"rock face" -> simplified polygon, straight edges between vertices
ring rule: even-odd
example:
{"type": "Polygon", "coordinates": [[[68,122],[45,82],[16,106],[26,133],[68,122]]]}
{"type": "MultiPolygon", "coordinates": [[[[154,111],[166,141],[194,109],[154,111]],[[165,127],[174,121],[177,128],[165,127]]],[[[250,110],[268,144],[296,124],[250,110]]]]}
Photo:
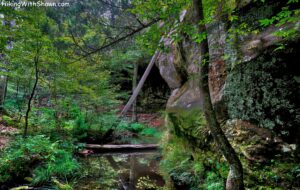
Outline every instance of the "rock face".
{"type": "MultiPolygon", "coordinates": [[[[199,56],[200,56],[198,44],[187,36],[186,35],[180,43],[175,43],[168,39],[164,39],[164,46],[168,48],[167,53],[161,53],[158,59],[157,65],[162,76],[172,90],[172,92],[167,104],[167,110],[190,109],[197,107],[202,109],[203,101],[198,82],[199,80],[199,56]]],[[[226,110],[224,107],[223,95],[226,76],[226,69],[225,62],[223,58],[225,46],[226,32],[226,26],[224,22],[220,21],[220,22],[215,23],[208,26],[208,41],[210,49],[209,53],[211,57],[209,75],[209,83],[212,101],[218,111],[219,115],[221,118],[226,116],[226,110]]],[[[191,23],[193,16],[192,14],[184,14],[183,22],[191,23]]]]}
{"type": "Polygon", "coordinates": [[[173,45],[171,39],[165,38],[164,38],[163,42],[165,46],[169,48],[170,52],[166,53],[160,53],[160,55],[158,57],[157,66],[159,69],[160,73],[163,78],[167,83],[170,88],[171,89],[175,89],[180,87],[182,82],[182,79],[178,72],[177,73],[178,67],[176,70],[176,65],[179,65],[180,59],[180,55],[177,54],[178,50],[176,45],[173,45]]]}
{"type": "MultiPolygon", "coordinates": [[[[178,43],[174,43],[169,39],[164,39],[164,47],[168,48],[167,53],[161,53],[158,59],[157,65],[162,76],[168,84],[172,91],[171,95],[168,101],[167,110],[190,109],[200,106],[202,109],[203,101],[198,82],[199,80],[199,61],[200,52],[198,44],[193,41],[189,36],[185,35],[182,41],[178,43]]],[[[226,67],[224,59],[223,60],[225,46],[226,32],[226,25],[223,21],[219,21],[208,26],[208,41],[210,49],[209,53],[211,58],[210,62],[209,79],[209,85],[211,92],[211,99],[217,110],[220,119],[226,117],[226,110],[224,107],[224,102],[223,95],[226,77],[226,67]]],[[[187,12],[182,13],[181,21],[190,24],[196,23],[193,20],[193,13],[187,12]]]]}
{"type": "MultiPolygon", "coordinates": [[[[299,21],[281,26],[273,26],[262,28],[257,21],[262,18],[269,18],[275,15],[280,3],[270,0],[267,5],[257,4],[249,6],[255,1],[241,0],[235,7],[244,9],[238,13],[239,21],[230,23],[222,18],[206,26],[209,49],[209,71],[208,76],[211,99],[219,121],[226,136],[241,159],[244,169],[246,189],[291,189],[300,185],[295,183],[300,178],[289,174],[291,169],[299,166],[299,162],[295,159],[300,143],[300,132],[299,128],[300,120],[300,106],[295,97],[299,97],[299,85],[293,78],[299,75],[299,64],[300,25],[299,21]],[[274,35],[274,31],[280,30],[291,29],[298,32],[293,42],[287,40],[274,35]],[[246,34],[232,33],[232,31],[242,23],[250,24],[257,32],[250,32],[246,34]],[[277,43],[285,43],[287,48],[284,52],[274,53],[277,43]],[[267,10],[264,6],[271,7],[267,10]]],[[[200,53],[198,44],[191,39],[188,34],[183,34],[181,42],[174,42],[170,39],[166,38],[163,46],[168,48],[166,52],[161,53],[157,63],[160,73],[172,91],[167,103],[166,125],[168,126],[168,138],[164,139],[165,155],[172,155],[182,151],[191,156],[181,161],[178,155],[178,160],[169,174],[174,186],[182,184],[189,185],[185,180],[193,178],[200,179],[197,184],[206,183],[206,176],[212,176],[211,171],[216,169],[216,176],[222,176],[222,178],[209,181],[209,184],[219,183],[218,189],[225,189],[221,186],[228,173],[221,169],[217,171],[219,166],[225,162],[211,135],[202,112],[203,100],[202,93],[199,88],[199,61],[200,53]],[[200,165],[202,170],[199,174],[193,169],[200,165]],[[181,177],[187,171],[192,171],[189,177],[181,177]],[[181,146],[187,147],[192,150],[182,150],[181,146]],[[181,164],[187,162],[191,163],[190,167],[181,164]],[[181,139],[175,143],[172,139],[181,139]],[[175,171],[182,166],[182,170],[175,171]]],[[[180,20],[190,26],[196,23],[192,12],[188,10],[181,15],[180,20]]],[[[164,158],[170,163],[175,161],[172,159],[164,158]]],[[[204,186],[196,189],[209,189],[204,186]]]]}
{"type": "MultiPolygon", "coordinates": [[[[237,64],[248,63],[256,58],[269,49],[276,49],[275,44],[289,42],[284,39],[275,35],[274,32],[279,30],[292,29],[300,33],[300,22],[292,23],[280,26],[271,26],[266,28],[259,33],[252,33],[242,36],[228,32],[234,27],[229,28],[223,17],[213,23],[207,25],[207,34],[209,46],[210,65],[209,66],[209,84],[211,99],[217,114],[218,119],[221,121],[228,119],[228,109],[224,95],[226,88],[226,82],[228,73],[233,66],[237,64]]],[[[182,109],[185,110],[194,108],[198,106],[202,107],[203,103],[201,93],[198,87],[199,75],[199,56],[200,56],[198,44],[193,41],[188,35],[183,34],[183,39],[179,42],[173,42],[170,38],[166,37],[163,41],[167,51],[160,54],[157,63],[160,73],[172,91],[167,104],[167,111],[182,109]]],[[[185,11],[181,16],[181,21],[192,26],[194,22],[193,12],[189,11],[185,11]]],[[[300,35],[293,39],[299,41],[300,35]]],[[[247,1],[242,1],[245,5],[250,3],[247,1]]],[[[255,14],[256,9],[251,10],[255,14]]]]}
{"type": "MultiPolygon", "coordinates": [[[[270,54],[276,48],[276,44],[281,43],[288,44],[292,42],[273,34],[279,30],[291,29],[298,32],[294,39],[294,43],[299,44],[300,35],[300,22],[289,23],[281,26],[273,26],[260,28],[258,19],[276,14],[272,9],[264,12],[265,8],[257,4],[249,6],[250,1],[240,1],[237,8],[247,7],[247,11],[243,10],[238,15],[241,20],[230,24],[226,21],[227,17],[218,19],[212,23],[207,25],[207,34],[209,49],[209,55],[210,59],[208,76],[211,99],[219,121],[224,121],[235,118],[249,121],[254,123],[258,126],[268,128],[279,136],[283,134],[291,134],[295,127],[289,126],[291,130],[289,132],[283,121],[287,120],[286,115],[277,116],[281,112],[274,107],[287,109],[289,106],[295,116],[291,117],[296,119],[299,112],[299,108],[298,104],[293,104],[294,100],[287,100],[288,96],[280,98],[273,98],[268,95],[275,96],[277,92],[282,92],[274,89],[271,94],[266,92],[263,82],[257,87],[257,93],[253,92],[254,87],[242,89],[235,88],[237,86],[243,86],[243,81],[252,80],[256,80],[260,77],[254,77],[250,76],[251,71],[245,75],[242,70],[234,69],[236,65],[249,64],[256,64],[262,54],[269,54],[271,60],[263,60],[277,64],[281,64],[276,54],[270,54]],[[253,21],[253,17],[256,18],[255,23],[247,23],[260,32],[249,32],[243,35],[230,32],[241,23],[253,21]],[[229,88],[234,88],[237,93],[240,89],[250,96],[244,96],[239,98],[235,95],[238,105],[234,104],[235,109],[229,111],[232,107],[226,94],[229,88]],[[238,81],[239,77],[234,77],[235,83],[229,84],[228,76],[232,75],[233,71],[241,75],[244,80],[238,81]],[[263,110],[264,116],[259,117],[269,125],[262,126],[259,121],[254,116],[261,114],[263,110]],[[244,110],[253,110],[254,115],[244,110]],[[270,118],[276,122],[269,122],[270,118]],[[270,124],[277,122],[277,126],[270,124]],[[244,109],[236,112],[241,107],[244,109]],[[235,87],[231,84],[237,84],[235,87]],[[231,113],[237,113],[235,116],[231,113]],[[250,15],[249,19],[246,15],[250,15]],[[285,102],[292,102],[288,104],[285,102]]],[[[202,94],[199,88],[199,60],[200,52],[198,44],[187,34],[182,34],[182,40],[179,42],[172,41],[171,34],[177,31],[171,31],[169,35],[163,40],[164,46],[168,49],[159,55],[157,63],[161,75],[167,83],[171,90],[171,94],[167,103],[167,112],[172,113],[179,113],[188,112],[195,109],[201,109],[203,105],[203,101],[202,94]]],[[[196,21],[192,11],[187,10],[180,16],[180,21],[188,25],[195,26],[196,21]]],[[[275,81],[273,86],[281,86],[286,80],[277,79],[278,74],[267,70],[263,75],[275,81]]],[[[275,3],[274,5],[263,5],[266,6],[271,6],[275,11],[280,5],[275,3]]],[[[297,84],[293,84],[287,88],[296,89],[297,84]]],[[[293,93],[290,97],[298,97],[297,93],[293,93]]],[[[296,142],[288,142],[299,144],[300,140],[296,140],[296,142]]],[[[297,49],[295,45],[290,49],[297,49]]],[[[295,70],[294,66],[289,70],[295,70]]],[[[253,72],[258,73],[259,69],[254,71],[253,72]]],[[[297,76],[296,71],[292,75],[297,76]]],[[[249,83],[257,84],[254,81],[249,83]]],[[[288,57],[287,52],[284,56],[288,57]]]]}
{"type": "Polygon", "coordinates": [[[169,86],[172,91],[169,99],[167,105],[167,110],[184,110],[194,108],[199,106],[202,107],[202,102],[201,93],[198,86],[199,76],[198,58],[199,54],[199,49],[196,43],[192,42],[187,36],[181,43],[174,43],[169,39],[164,39],[164,46],[168,48],[167,53],[161,53],[158,59],[157,66],[159,67],[160,73],[169,86]]]}

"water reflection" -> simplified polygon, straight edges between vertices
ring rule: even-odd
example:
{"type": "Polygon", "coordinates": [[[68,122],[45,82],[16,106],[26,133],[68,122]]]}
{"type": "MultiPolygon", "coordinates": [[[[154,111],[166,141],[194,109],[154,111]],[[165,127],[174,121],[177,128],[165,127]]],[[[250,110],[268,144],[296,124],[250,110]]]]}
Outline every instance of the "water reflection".
{"type": "Polygon", "coordinates": [[[97,155],[93,155],[86,158],[81,159],[83,166],[82,176],[75,186],[75,189],[82,190],[90,190],[94,189],[105,190],[143,190],[158,189],[164,185],[164,181],[162,177],[158,174],[158,166],[160,157],[160,153],[153,151],[151,152],[138,152],[116,153],[105,153],[97,155]]]}

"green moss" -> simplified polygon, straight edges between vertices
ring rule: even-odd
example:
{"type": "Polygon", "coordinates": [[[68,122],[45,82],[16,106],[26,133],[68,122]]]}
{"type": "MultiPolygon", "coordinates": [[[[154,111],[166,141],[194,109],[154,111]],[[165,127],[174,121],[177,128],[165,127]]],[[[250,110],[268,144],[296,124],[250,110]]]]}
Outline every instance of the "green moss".
{"type": "Polygon", "coordinates": [[[170,183],[177,189],[224,189],[224,181],[226,178],[228,171],[228,167],[215,147],[209,134],[203,114],[200,110],[194,110],[190,111],[185,111],[173,113],[169,113],[167,116],[169,133],[165,134],[163,145],[164,158],[161,164],[161,169],[166,179],[170,179],[170,183]]]}
{"type": "Polygon", "coordinates": [[[181,137],[189,141],[189,143],[199,148],[202,147],[202,148],[206,147],[208,143],[211,139],[211,137],[209,134],[208,128],[206,126],[206,122],[203,113],[198,109],[192,109],[194,110],[184,111],[179,111],[171,113],[168,113],[169,127],[174,133],[176,136],[181,137]]]}
{"type": "Polygon", "coordinates": [[[274,53],[266,52],[265,54],[248,63],[237,65],[233,70],[229,71],[225,91],[225,97],[227,100],[228,111],[231,118],[237,118],[249,121],[262,127],[276,130],[281,135],[287,135],[294,127],[300,125],[299,115],[299,107],[296,103],[295,97],[299,97],[299,93],[297,89],[297,85],[293,77],[293,63],[284,60],[274,53]]]}

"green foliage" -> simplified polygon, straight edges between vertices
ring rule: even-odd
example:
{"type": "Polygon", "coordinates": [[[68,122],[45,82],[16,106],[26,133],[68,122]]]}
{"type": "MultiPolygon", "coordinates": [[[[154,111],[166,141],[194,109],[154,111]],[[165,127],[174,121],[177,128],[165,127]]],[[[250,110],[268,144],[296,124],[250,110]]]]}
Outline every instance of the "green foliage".
{"type": "Polygon", "coordinates": [[[188,150],[181,141],[181,139],[175,138],[173,138],[171,142],[168,142],[168,144],[164,144],[164,151],[165,149],[164,155],[165,155],[164,159],[160,162],[160,167],[165,176],[170,176],[172,180],[172,182],[180,186],[189,186],[193,184],[197,184],[197,182],[199,182],[197,178],[197,174],[194,174],[193,167],[192,155],[190,151],[188,151],[188,150]]]}
{"type": "Polygon", "coordinates": [[[140,177],[138,180],[136,187],[137,190],[152,189],[160,189],[160,187],[157,187],[159,186],[148,177],[150,176],[145,176],[147,177],[140,177]]]}
{"type": "Polygon", "coordinates": [[[245,175],[245,183],[247,187],[251,189],[256,188],[264,190],[278,189],[279,190],[287,189],[291,189],[299,187],[299,179],[300,181],[299,172],[298,162],[290,158],[288,159],[279,157],[271,161],[271,163],[267,165],[264,165],[257,163],[253,165],[246,162],[243,163],[245,170],[244,170],[247,175],[245,175]]]}
{"type": "Polygon", "coordinates": [[[14,122],[12,118],[6,115],[2,115],[2,121],[8,125],[11,126],[15,125],[14,124],[14,122]]]}
{"type": "Polygon", "coordinates": [[[129,127],[129,129],[133,132],[134,132],[138,133],[144,130],[145,128],[145,126],[143,124],[139,123],[132,123],[129,127]]]}
{"type": "Polygon", "coordinates": [[[56,185],[54,186],[56,190],[73,190],[72,186],[70,184],[66,183],[67,184],[62,183],[56,179],[53,179],[52,182],[56,185]]]}
{"type": "Polygon", "coordinates": [[[150,19],[157,18],[158,15],[162,20],[173,18],[171,17],[175,18],[179,16],[180,12],[181,11],[189,5],[190,5],[190,1],[184,0],[162,0],[156,1],[158,0],[154,0],[146,1],[148,2],[138,0],[134,0],[133,3],[134,7],[131,11],[136,14],[141,18],[146,19],[150,19]]]}
{"type": "MultiPolygon", "coordinates": [[[[144,137],[151,137],[160,138],[161,134],[161,132],[157,130],[158,129],[146,125],[141,123],[129,123],[125,121],[119,121],[121,122],[117,125],[115,133],[123,133],[127,131],[134,133],[135,133],[142,138],[144,137]]],[[[140,139],[142,140],[144,139],[140,139]]]]}
{"type": "MultiPolygon", "coordinates": [[[[166,22],[160,25],[154,25],[150,27],[147,31],[138,37],[137,41],[140,46],[148,53],[153,54],[156,49],[159,48],[163,49],[163,47],[159,47],[159,41],[163,35],[169,33],[171,29],[173,30],[180,25],[174,21],[179,20],[180,12],[191,5],[191,2],[186,0],[158,0],[160,1],[155,0],[151,0],[146,2],[141,0],[134,0],[133,2],[134,8],[130,11],[137,15],[141,19],[146,21],[155,19],[159,19],[166,22]]],[[[176,35],[177,31],[173,34],[176,35]]]]}
{"type": "MultiPolygon", "coordinates": [[[[17,27],[11,28],[8,32],[9,27],[2,28],[7,33],[3,37],[8,41],[13,40],[14,44],[14,48],[10,50],[6,49],[1,49],[1,53],[5,54],[5,63],[1,60],[1,67],[5,66],[5,75],[9,75],[9,80],[5,106],[9,113],[16,116],[20,121],[25,114],[28,98],[33,86],[34,72],[33,62],[38,58],[39,81],[33,101],[34,104],[29,119],[29,125],[34,126],[29,130],[41,133],[63,129],[70,130],[70,128],[74,129],[74,134],[80,138],[86,137],[88,127],[98,125],[97,120],[88,119],[100,117],[104,111],[111,112],[119,102],[117,101],[118,95],[115,93],[118,88],[111,82],[111,72],[116,66],[108,67],[109,63],[103,59],[101,55],[92,55],[85,59],[82,59],[82,55],[73,45],[77,40],[82,47],[86,43],[94,44],[103,40],[103,36],[98,36],[96,30],[91,25],[96,24],[95,19],[90,23],[85,19],[83,14],[74,20],[74,16],[66,17],[76,8],[77,4],[72,6],[70,11],[65,12],[60,9],[56,11],[57,15],[53,15],[53,9],[48,9],[44,7],[27,7],[23,9],[15,9],[5,12],[5,19],[11,20],[15,19],[17,27]],[[80,19],[85,27],[84,31],[80,31],[77,35],[70,34],[72,27],[66,23],[80,19]],[[74,116],[69,112],[75,104],[81,115],[74,116]],[[81,61],[73,61],[80,57],[81,61]],[[98,111],[100,107],[103,111],[98,111]],[[81,36],[84,42],[81,41],[81,36]]],[[[88,12],[84,9],[77,11],[88,12]]],[[[0,7],[1,12],[5,7],[0,7]]],[[[92,6],[88,2],[86,6],[92,6]]]]}
{"type": "MultiPolygon", "coordinates": [[[[291,11],[289,6],[282,7],[282,10],[277,14],[271,18],[269,19],[265,19],[259,20],[260,24],[265,27],[274,24],[276,24],[276,26],[281,26],[288,23],[294,23],[298,21],[300,19],[296,17],[298,17],[300,12],[299,13],[300,9],[292,10],[291,11]]],[[[299,2],[294,2],[290,1],[286,4],[298,3],[299,2]]]]}
{"type": "Polygon", "coordinates": [[[168,115],[168,119],[170,119],[171,123],[169,124],[169,128],[179,137],[181,137],[187,139],[192,144],[200,148],[207,148],[207,143],[211,140],[210,137],[211,137],[208,132],[208,129],[206,125],[206,121],[203,112],[198,109],[194,109],[194,110],[185,111],[181,110],[176,113],[169,113],[168,115]]]}
{"type": "Polygon", "coordinates": [[[228,36],[226,40],[229,44],[230,43],[237,46],[235,48],[239,47],[238,46],[238,39],[242,39],[246,36],[251,35],[256,35],[261,31],[262,27],[260,21],[260,20],[273,16],[277,6],[278,6],[279,2],[275,2],[277,3],[273,3],[258,5],[253,4],[249,10],[245,12],[246,11],[232,11],[229,15],[229,19],[231,23],[232,27],[229,28],[228,32],[228,36]]]}
{"type": "Polygon", "coordinates": [[[223,184],[223,180],[226,179],[226,175],[228,171],[228,167],[222,162],[221,164],[218,160],[219,154],[215,154],[209,151],[194,150],[189,147],[188,143],[184,139],[176,137],[172,137],[172,139],[168,142],[163,145],[164,154],[164,158],[161,162],[160,166],[165,178],[171,177],[172,182],[176,187],[184,189],[203,189],[220,190],[224,188],[223,184]]]}
{"type": "Polygon", "coordinates": [[[57,177],[61,179],[68,179],[66,178],[74,175],[74,171],[76,171],[79,167],[78,163],[77,163],[70,153],[64,150],[58,150],[53,153],[52,157],[50,157],[48,163],[43,166],[38,167],[33,171],[33,175],[34,177],[32,182],[35,186],[36,185],[48,182],[53,176],[57,177]]]}
{"type": "Polygon", "coordinates": [[[79,138],[77,139],[82,139],[87,137],[87,132],[89,128],[90,127],[86,124],[85,119],[83,115],[79,115],[75,120],[75,124],[73,130],[74,137],[79,138]]]}
{"type": "Polygon", "coordinates": [[[226,164],[225,160],[222,159],[220,154],[212,143],[211,138],[207,130],[206,123],[203,113],[199,110],[194,110],[187,112],[179,112],[176,114],[168,114],[168,127],[171,134],[165,133],[165,136],[162,137],[163,141],[163,152],[164,158],[161,162],[161,169],[166,179],[170,175],[173,184],[178,188],[187,189],[224,189],[224,180],[227,176],[229,168],[226,164]]]}
{"type": "Polygon", "coordinates": [[[205,180],[204,184],[205,183],[204,187],[207,187],[204,189],[211,190],[220,190],[224,189],[224,185],[222,179],[214,172],[208,172],[206,176],[205,180]]]}
{"type": "Polygon", "coordinates": [[[14,117],[19,119],[23,114],[24,116],[23,110],[25,106],[26,102],[24,98],[23,100],[24,94],[24,93],[16,92],[16,87],[14,84],[10,83],[7,84],[7,89],[6,98],[4,104],[4,108],[8,114],[14,117]]]}
{"type": "Polygon", "coordinates": [[[59,142],[52,143],[47,137],[41,135],[25,138],[27,139],[18,138],[9,145],[3,152],[0,157],[0,183],[8,182],[14,179],[22,179],[30,174],[33,169],[33,179],[32,183],[36,185],[48,182],[52,177],[56,177],[64,180],[69,177],[73,176],[75,171],[80,167],[77,162],[72,156],[72,149],[68,148],[62,148],[59,142]]]}
{"type": "Polygon", "coordinates": [[[101,115],[95,118],[95,124],[96,126],[93,125],[90,127],[94,128],[92,127],[94,126],[95,130],[97,127],[99,131],[100,130],[107,131],[111,129],[115,129],[119,123],[120,121],[120,120],[116,114],[112,113],[104,113],[106,114],[101,114],[101,115]]]}
{"type": "Polygon", "coordinates": [[[158,137],[160,137],[160,133],[158,132],[156,128],[153,128],[149,127],[144,129],[139,133],[143,136],[158,137]]]}
{"type": "Polygon", "coordinates": [[[102,156],[98,157],[88,157],[82,160],[81,161],[82,165],[82,169],[80,173],[80,177],[78,180],[78,184],[75,184],[75,190],[77,186],[81,188],[85,187],[85,189],[114,189],[117,185],[118,173],[110,164],[107,158],[102,156]]]}
{"type": "Polygon", "coordinates": [[[155,25],[147,30],[147,33],[143,33],[142,35],[138,36],[136,40],[137,44],[141,47],[143,51],[150,55],[153,55],[155,51],[158,47],[159,43],[159,41],[161,38],[161,32],[157,25],[155,25]]]}
{"type": "MultiPolygon", "coordinates": [[[[300,13],[300,9],[298,8],[293,8],[293,5],[299,3],[298,0],[289,0],[284,7],[282,7],[280,12],[270,18],[266,18],[259,20],[261,26],[266,27],[272,25],[279,27],[289,24],[293,24],[298,22],[299,21],[300,13]]],[[[278,36],[288,40],[292,40],[293,39],[297,36],[298,32],[295,28],[291,27],[287,27],[279,30],[274,33],[275,36],[278,36]]]]}
{"type": "Polygon", "coordinates": [[[32,111],[32,115],[30,118],[30,123],[38,128],[41,128],[42,131],[40,132],[48,132],[56,128],[57,122],[56,124],[55,115],[55,110],[52,108],[45,107],[41,107],[37,108],[38,107],[33,107],[32,111]]]}

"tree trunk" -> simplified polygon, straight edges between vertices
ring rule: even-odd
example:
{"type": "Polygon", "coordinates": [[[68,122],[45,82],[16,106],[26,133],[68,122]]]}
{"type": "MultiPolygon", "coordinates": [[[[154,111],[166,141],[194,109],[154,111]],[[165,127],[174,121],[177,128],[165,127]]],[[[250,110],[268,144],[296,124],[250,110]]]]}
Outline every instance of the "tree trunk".
{"type": "Polygon", "coordinates": [[[33,87],[28,101],[26,114],[25,117],[25,125],[23,137],[26,138],[28,133],[28,122],[29,114],[31,110],[31,103],[35,93],[36,88],[38,83],[39,75],[38,64],[39,60],[38,53],[39,55],[39,50],[38,50],[36,55],[34,59],[35,73],[35,80],[34,85],[33,87]]]}
{"type": "MultiPolygon", "coordinates": [[[[133,77],[132,84],[132,91],[133,93],[136,88],[137,83],[138,71],[138,63],[134,63],[133,77]]],[[[133,122],[137,122],[137,106],[136,108],[137,104],[137,100],[135,99],[132,106],[132,120],[133,122]]]]}
{"type": "MultiPolygon", "coordinates": [[[[219,124],[216,117],[216,114],[212,105],[211,100],[209,89],[208,80],[209,65],[208,63],[209,59],[208,42],[206,37],[200,44],[200,82],[199,86],[203,94],[204,102],[204,114],[213,137],[216,142],[221,150],[222,154],[229,163],[230,169],[227,179],[226,186],[226,190],[244,190],[243,177],[243,170],[242,165],[236,153],[226,137],[219,124]]],[[[203,10],[202,0],[193,0],[193,5],[197,22],[197,24],[204,19],[203,10]]],[[[199,24],[198,29],[198,33],[205,33],[206,29],[205,24],[199,24]]]]}
{"type": "Polygon", "coordinates": [[[20,80],[18,78],[17,80],[16,86],[16,90],[15,97],[16,101],[18,101],[19,91],[19,84],[20,80]]]}
{"type": "MultiPolygon", "coordinates": [[[[156,60],[158,56],[160,51],[157,50],[153,56],[142,77],[134,91],[129,100],[123,109],[121,113],[121,116],[125,115],[133,103],[136,99],[147,78],[150,72],[153,67],[156,60]]],[[[161,39],[160,43],[162,41],[161,39]]]]}
{"type": "MultiPolygon", "coordinates": [[[[7,91],[9,78],[7,75],[5,87],[4,98],[4,102],[5,102],[7,94],[7,91]]],[[[4,103],[3,102],[3,104],[4,104],[4,103]]]]}
{"type": "Polygon", "coordinates": [[[3,108],[6,94],[7,82],[7,76],[2,75],[1,77],[0,75],[0,111],[2,111],[5,109],[3,108]]]}

